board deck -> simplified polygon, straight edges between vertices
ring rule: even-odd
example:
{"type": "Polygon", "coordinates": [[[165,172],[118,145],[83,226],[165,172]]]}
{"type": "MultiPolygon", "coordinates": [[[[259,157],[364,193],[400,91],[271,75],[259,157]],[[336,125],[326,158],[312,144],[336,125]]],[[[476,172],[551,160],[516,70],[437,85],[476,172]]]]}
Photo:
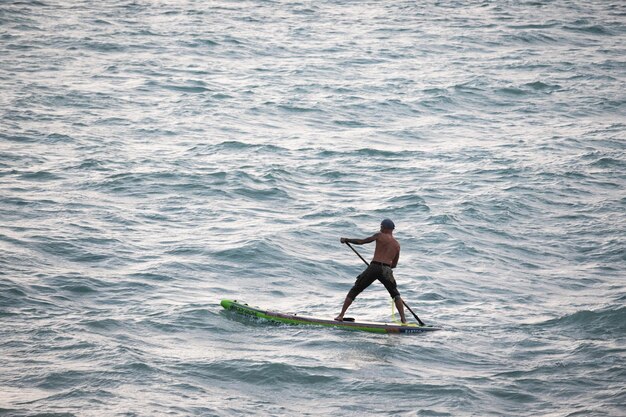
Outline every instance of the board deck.
{"type": "Polygon", "coordinates": [[[408,324],[404,325],[381,323],[350,321],[339,321],[310,317],[306,317],[295,314],[289,314],[272,311],[250,306],[248,304],[234,300],[225,299],[220,302],[224,309],[248,316],[265,319],[270,321],[294,325],[304,325],[321,326],[376,333],[405,334],[414,334],[432,331],[441,330],[440,328],[431,326],[420,326],[416,324],[408,324]]]}

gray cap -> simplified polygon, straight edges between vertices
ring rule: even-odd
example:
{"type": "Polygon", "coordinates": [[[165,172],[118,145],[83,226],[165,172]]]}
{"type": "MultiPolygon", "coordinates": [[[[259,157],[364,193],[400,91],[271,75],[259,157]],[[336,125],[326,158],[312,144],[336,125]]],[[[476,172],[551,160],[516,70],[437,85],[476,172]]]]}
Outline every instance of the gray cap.
{"type": "Polygon", "coordinates": [[[395,225],[393,221],[387,218],[383,220],[382,219],[381,226],[385,229],[393,230],[395,229],[395,225]]]}

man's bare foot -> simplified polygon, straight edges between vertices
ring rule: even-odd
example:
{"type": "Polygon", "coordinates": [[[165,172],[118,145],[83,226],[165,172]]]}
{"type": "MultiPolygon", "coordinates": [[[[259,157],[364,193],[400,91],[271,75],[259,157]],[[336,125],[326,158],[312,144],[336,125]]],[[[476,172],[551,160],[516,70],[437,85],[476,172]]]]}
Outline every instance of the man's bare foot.
{"type": "Polygon", "coordinates": [[[338,321],[343,321],[343,316],[340,315],[338,316],[333,320],[338,321]]]}

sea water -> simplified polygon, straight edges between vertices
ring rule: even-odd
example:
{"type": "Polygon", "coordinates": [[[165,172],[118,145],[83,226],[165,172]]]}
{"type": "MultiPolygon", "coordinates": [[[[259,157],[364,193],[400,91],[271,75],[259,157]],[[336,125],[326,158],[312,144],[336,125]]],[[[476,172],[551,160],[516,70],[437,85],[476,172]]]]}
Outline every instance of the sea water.
{"type": "MultiPolygon", "coordinates": [[[[28,0],[0,2],[0,414],[8,416],[328,416],[623,416],[626,412],[626,161],[625,154],[626,48],[626,3],[616,0],[452,1],[356,1],[28,0]],[[445,330],[422,335],[398,336],[276,325],[223,312],[218,302],[225,297],[272,309],[332,319],[364,264],[339,238],[363,238],[375,233],[384,217],[393,218],[402,250],[395,276],[405,301],[426,322],[445,330]]],[[[347,314],[360,320],[391,321],[390,300],[382,285],[375,283],[357,299],[347,314]]],[[[356,247],[367,260],[373,255],[373,245],[356,247]]]]}

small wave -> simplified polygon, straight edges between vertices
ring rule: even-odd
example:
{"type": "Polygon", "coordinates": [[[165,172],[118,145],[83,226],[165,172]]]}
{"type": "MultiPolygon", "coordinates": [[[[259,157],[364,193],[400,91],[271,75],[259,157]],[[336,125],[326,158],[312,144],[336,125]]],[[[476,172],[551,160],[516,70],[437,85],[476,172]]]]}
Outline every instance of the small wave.
{"type": "Polygon", "coordinates": [[[561,85],[555,84],[553,85],[544,83],[544,82],[539,81],[535,81],[535,82],[524,84],[524,87],[527,87],[533,90],[539,91],[550,92],[556,91],[562,89],[561,85]]]}
{"type": "Polygon", "coordinates": [[[206,253],[206,247],[199,245],[192,245],[188,246],[182,245],[169,250],[166,250],[165,253],[172,255],[190,256],[195,255],[201,255],[206,253]]]}
{"type": "Polygon", "coordinates": [[[103,25],[110,26],[114,25],[112,23],[106,20],[97,18],[99,19],[96,19],[92,20],[93,23],[99,25],[103,25]]]}
{"type": "Polygon", "coordinates": [[[561,331],[569,332],[574,331],[578,333],[583,333],[606,337],[621,336],[626,334],[626,307],[619,307],[619,308],[590,311],[588,310],[580,311],[558,318],[549,320],[543,323],[538,324],[539,327],[555,328],[561,331]]]}
{"type": "Polygon", "coordinates": [[[174,280],[170,275],[159,274],[152,272],[138,272],[127,275],[134,279],[141,279],[149,281],[164,282],[168,282],[174,280]]]}
{"type": "Polygon", "coordinates": [[[220,331],[212,317],[219,317],[219,314],[206,308],[201,308],[193,307],[189,308],[185,307],[174,313],[152,315],[148,318],[141,321],[141,325],[147,325],[161,332],[172,333],[183,332],[187,332],[191,329],[196,330],[201,330],[215,332],[220,332],[220,331]]]}
{"type": "MultiPolygon", "coordinates": [[[[280,254],[284,254],[284,253],[281,247],[270,242],[264,241],[257,241],[217,251],[213,253],[213,256],[222,261],[232,261],[239,264],[242,261],[248,261],[251,259],[275,259],[276,264],[280,262],[280,254]]],[[[271,261],[266,260],[257,262],[261,263],[267,263],[271,261]]]]}
{"type": "Polygon", "coordinates": [[[500,88],[495,90],[496,92],[497,93],[505,95],[518,96],[523,96],[528,94],[527,92],[522,89],[515,87],[503,87],[505,88],[500,88]]]}
{"type": "MultiPolygon", "coordinates": [[[[201,175],[187,174],[174,171],[157,172],[132,172],[116,173],[105,177],[93,183],[87,183],[87,187],[116,194],[143,195],[164,193],[169,189],[180,190],[184,190],[188,192],[197,191],[201,193],[210,188],[214,183],[210,181],[206,181],[211,177],[205,177],[201,175]]],[[[160,213],[155,216],[162,216],[160,213]]],[[[156,214],[150,213],[151,216],[156,214]]]]}
{"type": "Polygon", "coordinates": [[[49,4],[41,1],[35,0],[30,0],[28,1],[16,1],[10,2],[10,4],[15,5],[33,6],[40,7],[49,7],[49,4]]]}
{"type": "Polygon", "coordinates": [[[576,26],[572,25],[567,25],[563,26],[563,29],[568,31],[584,33],[596,35],[611,35],[614,33],[604,26],[600,25],[589,25],[586,20],[576,21],[575,24],[577,23],[581,24],[576,26]]]}
{"type": "Polygon", "coordinates": [[[422,293],[416,298],[420,300],[435,301],[439,301],[446,300],[446,297],[445,297],[438,293],[434,292],[424,292],[426,293],[422,293]]]}
{"type": "Polygon", "coordinates": [[[160,87],[168,90],[189,93],[203,93],[211,90],[206,87],[200,86],[181,85],[169,84],[161,84],[160,87]]]}
{"type": "Polygon", "coordinates": [[[111,161],[104,161],[93,159],[88,158],[81,161],[78,164],[71,167],[67,167],[66,170],[81,171],[110,171],[106,166],[107,162],[111,161]]]}
{"type": "Polygon", "coordinates": [[[278,105],[278,108],[287,112],[294,113],[305,113],[322,112],[322,110],[318,108],[312,107],[305,107],[293,105],[278,105]]]}
{"type": "Polygon", "coordinates": [[[51,133],[46,136],[46,141],[51,143],[66,142],[74,142],[75,140],[71,136],[63,134],[55,133],[51,133]]]}
{"type": "Polygon", "coordinates": [[[339,218],[343,214],[343,210],[333,210],[321,208],[312,212],[307,213],[302,216],[303,219],[318,219],[339,218]]]}
{"type": "Polygon", "coordinates": [[[4,133],[0,133],[0,139],[8,141],[21,143],[36,142],[40,139],[34,136],[16,135],[9,135],[4,133]]]}
{"type": "Polygon", "coordinates": [[[500,387],[496,388],[490,388],[485,391],[494,397],[503,399],[507,401],[511,401],[517,404],[531,403],[535,403],[540,399],[536,396],[512,387],[504,388],[506,387],[500,387]]]}
{"type": "Polygon", "coordinates": [[[559,25],[559,22],[555,21],[548,21],[550,22],[542,23],[531,24],[511,25],[506,26],[512,29],[518,29],[522,30],[527,29],[546,29],[555,27],[559,25]]]}
{"type": "Polygon", "coordinates": [[[78,322],[79,325],[87,327],[93,330],[101,331],[102,330],[111,331],[118,330],[124,327],[122,322],[118,320],[110,318],[103,319],[84,319],[78,322]]]}
{"type": "Polygon", "coordinates": [[[60,290],[69,292],[75,294],[86,294],[95,293],[101,290],[107,290],[111,288],[110,284],[104,281],[75,274],[66,274],[49,277],[47,281],[48,286],[41,286],[37,287],[38,291],[45,293],[53,292],[56,293],[60,290]]]}
{"type": "Polygon", "coordinates": [[[80,285],[68,285],[62,286],[61,285],[60,290],[66,291],[79,294],[86,294],[95,292],[97,291],[93,288],[87,285],[83,284],[78,284],[80,285]]]}
{"type": "Polygon", "coordinates": [[[119,243],[114,239],[92,239],[88,237],[76,239],[66,239],[61,237],[33,236],[32,246],[45,253],[65,258],[77,262],[91,263],[103,261],[113,256],[111,253],[103,253],[99,246],[108,245],[119,243]]]}
{"type": "Polygon", "coordinates": [[[210,97],[216,100],[226,100],[234,98],[232,97],[234,96],[224,93],[215,93],[210,97]]]}
{"type": "Polygon", "coordinates": [[[233,140],[229,140],[213,145],[199,145],[188,149],[187,152],[196,155],[206,155],[204,154],[212,155],[221,151],[237,151],[248,150],[260,152],[265,152],[273,154],[287,152],[287,149],[282,147],[270,144],[254,144],[233,140]]]}
{"type": "Polygon", "coordinates": [[[16,314],[9,309],[12,307],[20,306],[27,297],[26,289],[20,286],[16,283],[8,280],[0,280],[0,316],[12,316],[16,314]]]}
{"type": "Polygon", "coordinates": [[[379,149],[371,148],[361,148],[353,152],[360,156],[373,157],[381,157],[385,158],[400,157],[404,157],[407,155],[406,152],[398,152],[379,149]]]}
{"type": "Polygon", "coordinates": [[[129,126],[133,123],[128,119],[127,119],[119,117],[109,117],[105,118],[99,119],[93,124],[97,125],[108,126],[129,126]]]}
{"type": "Polygon", "coordinates": [[[126,373],[130,373],[134,375],[143,375],[153,373],[157,369],[144,362],[132,361],[126,363],[119,365],[114,366],[113,369],[126,373]]]}
{"type": "Polygon", "coordinates": [[[626,162],[622,160],[610,157],[603,157],[589,164],[594,167],[605,168],[617,168],[622,169],[626,168],[626,162]]]}
{"type": "Polygon", "coordinates": [[[388,210],[400,210],[398,211],[407,210],[415,211],[417,210],[422,211],[429,212],[430,210],[424,199],[416,195],[405,195],[403,196],[393,197],[386,200],[385,201],[389,206],[388,210]]]}
{"type": "Polygon", "coordinates": [[[313,7],[311,8],[303,6],[303,7],[304,8],[292,10],[295,15],[304,15],[308,16],[317,15],[318,13],[317,7],[314,5],[310,5],[313,7]]]}
{"type": "Polygon", "coordinates": [[[527,44],[545,44],[556,43],[557,39],[542,32],[526,31],[506,36],[503,38],[506,39],[507,43],[514,42],[521,42],[527,44]]]}
{"type": "Polygon", "coordinates": [[[440,111],[448,109],[452,107],[452,105],[456,103],[454,99],[448,95],[447,91],[444,93],[440,93],[428,98],[420,100],[420,103],[425,109],[435,111],[440,111]]]}
{"type": "Polygon", "coordinates": [[[220,45],[220,43],[214,40],[210,39],[196,39],[190,42],[181,42],[180,44],[183,46],[187,46],[191,48],[204,47],[215,47],[220,45]]]}
{"type": "Polygon", "coordinates": [[[207,378],[216,378],[222,381],[232,381],[266,385],[269,384],[274,386],[298,384],[327,384],[338,380],[338,376],[332,375],[338,370],[319,366],[290,365],[283,363],[243,360],[223,360],[209,363],[204,362],[194,363],[182,363],[178,365],[179,371],[207,378]]]}
{"type": "Polygon", "coordinates": [[[251,201],[257,201],[280,199],[288,200],[291,198],[288,192],[281,188],[277,187],[258,188],[246,187],[239,187],[231,190],[231,192],[251,201]]]}
{"type": "Polygon", "coordinates": [[[358,128],[371,127],[371,126],[363,122],[357,120],[339,119],[335,119],[337,120],[333,120],[333,124],[337,125],[338,126],[345,127],[358,128]]]}
{"type": "Polygon", "coordinates": [[[225,43],[229,43],[235,45],[243,45],[245,42],[238,39],[230,35],[226,35],[223,40],[225,43]]]}
{"type": "Polygon", "coordinates": [[[440,215],[429,216],[428,220],[430,224],[454,224],[458,223],[458,221],[454,215],[444,214],[440,215]]]}
{"type": "Polygon", "coordinates": [[[61,177],[51,172],[45,171],[36,171],[38,172],[24,173],[20,175],[20,179],[31,181],[43,182],[48,181],[53,181],[60,180],[61,177]]]}
{"type": "Polygon", "coordinates": [[[110,42],[95,42],[87,42],[83,44],[83,47],[97,52],[125,52],[129,49],[127,46],[110,42]]]}

